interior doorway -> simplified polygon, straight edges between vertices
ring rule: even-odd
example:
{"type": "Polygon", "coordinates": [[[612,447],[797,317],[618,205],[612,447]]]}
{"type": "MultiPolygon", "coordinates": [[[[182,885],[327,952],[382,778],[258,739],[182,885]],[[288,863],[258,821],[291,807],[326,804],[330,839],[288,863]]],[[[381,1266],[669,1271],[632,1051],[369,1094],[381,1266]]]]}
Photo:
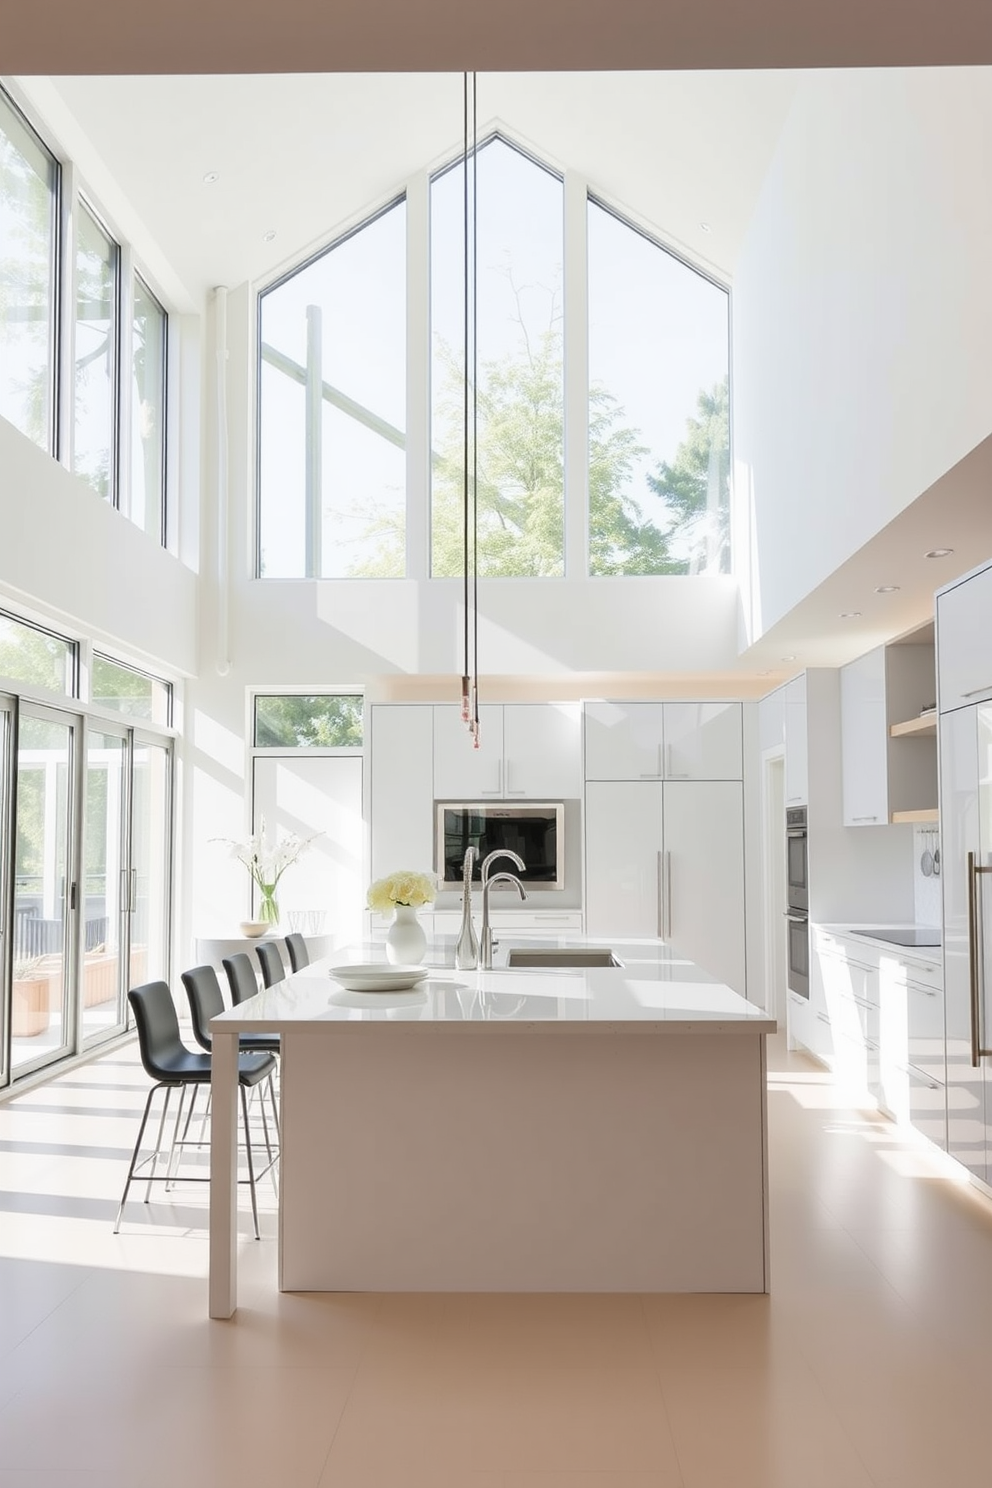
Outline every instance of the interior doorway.
{"type": "Polygon", "coordinates": [[[763,757],[763,847],[765,924],[766,1010],[777,1018],[782,1029],[786,1026],[787,1005],[786,874],[785,758],[783,750],[767,752],[763,757]]]}

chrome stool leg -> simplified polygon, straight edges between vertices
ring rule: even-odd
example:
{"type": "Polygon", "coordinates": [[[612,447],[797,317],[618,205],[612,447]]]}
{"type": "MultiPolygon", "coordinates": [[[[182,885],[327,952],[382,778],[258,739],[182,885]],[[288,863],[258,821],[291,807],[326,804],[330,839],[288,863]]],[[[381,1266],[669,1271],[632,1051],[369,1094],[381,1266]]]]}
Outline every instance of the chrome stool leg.
{"type": "Polygon", "coordinates": [[[254,1238],[260,1241],[257,1200],[248,1113],[248,1106],[246,1088],[241,1084],[240,1089],[243,1120],[251,1202],[254,1230],[254,1238]]]}
{"type": "Polygon", "coordinates": [[[117,1215],[113,1231],[114,1234],[119,1234],[123,1210],[134,1175],[138,1156],[151,1109],[152,1101],[157,1090],[163,1087],[159,1085],[153,1085],[148,1093],[140,1126],[117,1215]]]}
{"type": "Polygon", "coordinates": [[[152,1159],[151,1170],[146,1188],[145,1203],[150,1204],[151,1186],[158,1164],[167,1114],[173,1088],[172,1084],[157,1088],[165,1088],[165,1095],[154,1155],[152,1159]]]}

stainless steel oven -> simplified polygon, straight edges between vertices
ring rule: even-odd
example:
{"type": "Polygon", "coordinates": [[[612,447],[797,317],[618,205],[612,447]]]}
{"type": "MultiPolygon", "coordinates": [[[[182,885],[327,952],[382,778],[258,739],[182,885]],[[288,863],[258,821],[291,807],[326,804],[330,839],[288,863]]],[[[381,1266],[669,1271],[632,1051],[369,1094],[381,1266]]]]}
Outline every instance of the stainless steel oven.
{"type": "Polygon", "coordinates": [[[786,917],[787,927],[787,983],[789,990],[807,999],[810,995],[809,970],[809,930],[807,915],[789,912],[786,917]]]}
{"type": "Polygon", "coordinates": [[[787,841],[787,983],[790,990],[805,998],[809,999],[809,961],[807,807],[787,807],[786,817],[787,841]]]}
{"type": "Polygon", "coordinates": [[[808,884],[807,817],[807,807],[787,807],[787,904],[790,912],[807,913],[809,907],[808,884]]]}

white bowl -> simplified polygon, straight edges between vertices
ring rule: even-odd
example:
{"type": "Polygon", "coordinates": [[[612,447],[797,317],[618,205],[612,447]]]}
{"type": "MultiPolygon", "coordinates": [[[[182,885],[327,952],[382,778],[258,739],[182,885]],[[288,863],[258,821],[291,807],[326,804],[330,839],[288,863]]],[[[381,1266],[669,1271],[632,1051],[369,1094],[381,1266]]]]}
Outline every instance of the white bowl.
{"type": "Polygon", "coordinates": [[[255,939],[264,936],[267,932],[273,928],[269,922],[251,921],[244,921],[240,923],[240,929],[244,937],[255,939]]]}

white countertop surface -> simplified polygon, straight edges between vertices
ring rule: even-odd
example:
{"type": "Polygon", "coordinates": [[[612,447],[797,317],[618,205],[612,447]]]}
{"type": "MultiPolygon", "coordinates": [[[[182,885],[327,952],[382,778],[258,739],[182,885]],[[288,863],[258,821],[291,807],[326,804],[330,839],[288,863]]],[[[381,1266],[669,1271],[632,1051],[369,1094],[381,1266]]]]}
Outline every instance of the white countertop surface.
{"type": "Polygon", "coordinates": [[[942,946],[913,946],[900,944],[866,932],[870,929],[879,930],[885,928],[908,930],[933,927],[923,927],[907,922],[880,924],[876,921],[869,925],[845,924],[832,924],[816,925],[816,929],[844,937],[853,936],[892,955],[928,962],[938,965],[942,963],[942,946]]]}
{"type": "MultiPolygon", "coordinates": [[[[331,967],[384,961],[384,946],[371,944],[343,949],[211,1020],[214,1030],[355,1030],[382,1022],[469,1029],[601,1030],[682,1033],[769,1033],[776,1029],[775,1019],[658,941],[597,939],[586,943],[610,946],[624,964],[620,967],[456,971],[451,964],[451,943],[430,947],[425,962],[431,975],[412,991],[383,993],[346,992],[330,976],[331,967]]],[[[511,946],[549,946],[549,938],[500,937],[499,957],[511,946]]],[[[583,942],[579,935],[561,938],[573,947],[583,942]]]]}

